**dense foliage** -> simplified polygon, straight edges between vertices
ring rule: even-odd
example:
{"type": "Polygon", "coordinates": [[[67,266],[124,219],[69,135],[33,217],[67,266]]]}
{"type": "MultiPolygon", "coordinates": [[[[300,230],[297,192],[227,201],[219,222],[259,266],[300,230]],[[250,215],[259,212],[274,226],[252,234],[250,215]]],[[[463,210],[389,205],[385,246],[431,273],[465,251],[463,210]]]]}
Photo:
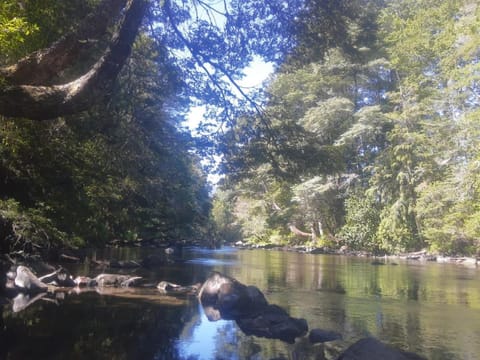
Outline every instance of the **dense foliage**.
{"type": "Polygon", "coordinates": [[[213,209],[218,221],[231,238],[276,244],[299,243],[385,252],[402,252],[428,248],[435,252],[472,254],[480,250],[479,203],[479,90],[480,8],[476,2],[467,0],[375,1],[356,0],[345,2],[314,2],[304,8],[297,46],[269,84],[266,109],[262,116],[246,114],[238,117],[223,139],[225,154],[224,172],[226,176],[217,193],[213,209]],[[225,206],[225,198],[232,200],[225,206]]]}
{"type": "MultiPolygon", "coordinates": [[[[115,239],[130,241],[157,239],[172,242],[188,239],[203,240],[210,236],[210,208],[209,189],[198,157],[193,153],[194,139],[179,126],[186,110],[182,76],[172,64],[163,45],[143,33],[136,40],[132,54],[122,71],[108,103],[95,106],[86,112],[41,122],[24,119],[0,118],[0,235],[2,252],[19,252],[68,246],[100,246],[115,239]],[[168,111],[174,105],[176,111],[168,111]]],[[[36,1],[4,2],[0,7],[0,20],[8,32],[0,32],[0,62],[7,64],[34,49],[48,45],[93,9],[91,2],[44,2],[39,7],[36,1]]],[[[74,67],[71,72],[83,70],[74,67]]]]}
{"type": "MultiPolygon", "coordinates": [[[[211,238],[213,216],[220,240],[235,241],[239,239],[276,244],[294,243],[385,252],[403,252],[424,248],[443,253],[475,253],[480,249],[479,168],[479,91],[480,7],[472,0],[422,0],[268,1],[259,6],[257,1],[151,1],[141,3],[148,8],[132,52],[115,82],[88,110],[42,122],[0,117],[0,251],[19,251],[62,246],[101,245],[110,240],[211,238]],[[238,85],[244,68],[257,56],[276,64],[276,71],[263,94],[254,93],[238,85]],[[222,156],[221,170],[225,176],[219,185],[212,206],[201,157],[215,153],[222,156]],[[209,137],[194,138],[180,126],[190,105],[206,105],[206,120],[197,131],[209,137]]],[[[76,27],[104,1],[5,1],[0,6],[0,67],[2,71],[26,54],[49,46],[76,27]]],[[[114,27],[97,39],[82,39],[90,45],[69,68],[55,75],[65,81],[77,78],[91,69],[117,32],[114,27]]],[[[7,76],[0,78],[1,97],[11,87],[7,76]]],[[[60,79],[48,79],[48,85],[59,84],[60,79]]],[[[3,101],[4,110],[8,110],[9,99],[3,101]]]]}

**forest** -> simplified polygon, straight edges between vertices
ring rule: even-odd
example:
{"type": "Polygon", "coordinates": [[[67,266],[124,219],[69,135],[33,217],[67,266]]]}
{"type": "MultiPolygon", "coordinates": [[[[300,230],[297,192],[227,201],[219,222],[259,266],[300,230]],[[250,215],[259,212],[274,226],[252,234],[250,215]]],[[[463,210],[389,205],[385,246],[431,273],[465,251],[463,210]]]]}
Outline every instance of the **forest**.
{"type": "Polygon", "coordinates": [[[474,254],[480,252],[480,83],[480,7],[475,0],[268,0],[261,7],[255,0],[237,1],[70,0],[66,1],[4,0],[0,7],[0,253],[22,254],[65,248],[100,247],[113,242],[132,244],[151,241],[179,243],[183,241],[290,245],[299,244],[337,249],[343,247],[377,253],[398,253],[423,249],[442,254],[474,254]],[[276,68],[262,89],[252,92],[238,85],[244,70],[258,56],[276,68]],[[184,125],[190,107],[200,104],[207,107],[205,118],[194,135],[184,125]],[[213,186],[206,181],[208,172],[220,173],[222,179],[213,186]]]}
{"type": "Polygon", "coordinates": [[[224,239],[264,244],[304,244],[385,253],[400,253],[422,249],[444,254],[474,254],[480,250],[480,172],[479,152],[480,108],[480,8],[476,1],[393,0],[387,1],[312,2],[305,8],[304,31],[299,35],[295,50],[277,69],[266,89],[264,113],[240,115],[222,139],[225,159],[223,170],[226,174],[215,195],[213,213],[224,239]]]}

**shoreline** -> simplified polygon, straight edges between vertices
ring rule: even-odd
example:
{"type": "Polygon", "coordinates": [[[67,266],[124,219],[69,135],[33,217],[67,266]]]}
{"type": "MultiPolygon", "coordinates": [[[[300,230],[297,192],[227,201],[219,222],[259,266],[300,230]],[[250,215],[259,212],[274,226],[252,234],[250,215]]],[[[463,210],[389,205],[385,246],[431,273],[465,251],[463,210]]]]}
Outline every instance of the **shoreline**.
{"type": "Polygon", "coordinates": [[[476,257],[462,256],[449,256],[429,253],[425,250],[414,252],[399,254],[390,254],[376,255],[367,251],[356,251],[345,249],[340,249],[336,250],[324,247],[313,247],[301,245],[291,246],[284,246],[271,244],[265,245],[254,245],[237,242],[237,243],[228,245],[238,249],[250,250],[259,249],[283,251],[295,252],[309,254],[341,255],[345,256],[371,258],[374,260],[373,265],[383,265],[387,262],[382,262],[381,259],[390,260],[400,260],[416,262],[432,262],[463,265],[476,268],[480,267],[480,258],[476,257]]]}

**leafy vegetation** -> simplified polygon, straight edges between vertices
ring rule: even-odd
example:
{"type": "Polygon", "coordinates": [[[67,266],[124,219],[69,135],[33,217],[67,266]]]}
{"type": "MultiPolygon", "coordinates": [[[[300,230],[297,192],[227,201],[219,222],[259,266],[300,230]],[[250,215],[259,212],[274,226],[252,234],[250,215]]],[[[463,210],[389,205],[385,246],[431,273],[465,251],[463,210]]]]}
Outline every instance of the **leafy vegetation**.
{"type": "MultiPolygon", "coordinates": [[[[135,2],[147,8],[139,31],[129,57],[118,62],[114,77],[96,99],[43,122],[5,116],[0,117],[0,226],[2,251],[28,251],[63,246],[101,245],[111,240],[214,238],[231,242],[243,239],[253,242],[280,244],[290,243],[395,253],[426,248],[436,252],[472,254],[480,250],[479,167],[479,91],[480,7],[472,0],[426,0],[272,1],[259,6],[255,0],[214,3],[207,1],[95,1],[6,1],[0,4],[0,93],[4,114],[23,113],[12,110],[12,67],[20,58],[39,49],[52,49],[56,41],[80,26],[87,15],[95,12],[98,4],[121,7],[135,2]],[[244,68],[257,56],[276,64],[276,71],[262,94],[250,92],[238,84],[244,68]],[[224,175],[212,201],[201,160],[216,153],[223,158],[219,168],[224,175]],[[197,132],[205,137],[194,137],[181,127],[191,105],[206,105],[208,122],[202,123],[197,132]]],[[[80,39],[90,46],[56,75],[21,83],[34,86],[46,84],[49,89],[93,71],[118,32],[113,25],[93,39],[80,39]]]]}
{"type": "Polygon", "coordinates": [[[358,1],[326,3],[305,7],[297,46],[288,60],[281,66],[268,87],[267,104],[264,116],[239,117],[223,140],[226,150],[224,170],[226,176],[218,192],[219,199],[227,192],[234,203],[227,210],[236,217],[231,226],[241,226],[237,239],[246,237],[251,241],[278,242],[277,233],[292,243],[311,243],[336,247],[394,253],[428,248],[432,251],[447,254],[474,254],[480,250],[480,236],[478,224],[478,181],[479,51],[479,6],[473,1],[358,1]],[[323,27],[325,14],[332,15],[335,26],[323,27]]]}
{"type": "MultiPolygon", "coordinates": [[[[67,246],[101,246],[115,239],[130,242],[155,239],[172,242],[188,239],[203,240],[210,236],[209,214],[210,210],[209,188],[198,157],[194,152],[194,139],[179,126],[186,110],[182,88],[183,79],[171,63],[163,47],[145,33],[137,38],[132,54],[122,72],[107,104],[96,105],[86,112],[41,122],[24,119],[2,117],[0,123],[0,190],[2,227],[2,252],[29,252],[67,246]],[[176,107],[175,112],[166,111],[173,102],[176,107]]],[[[63,9],[56,1],[39,8],[33,0],[24,4],[24,20],[39,32],[34,36],[22,38],[20,43],[25,45],[26,51],[47,44],[64,31],[68,31],[67,23],[57,21],[37,23],[39,15],[50,16],[54,19],[71,16],[75,7],[78,17],[92,9],[84,6],[82,1],[63,9]]],[[[19,42],[1,42],[2,52],[2,62],[9,62],[7,55],[18,50],[19,42]]],[[[3,17],[15,14],[2,12],[3,17]]]]}

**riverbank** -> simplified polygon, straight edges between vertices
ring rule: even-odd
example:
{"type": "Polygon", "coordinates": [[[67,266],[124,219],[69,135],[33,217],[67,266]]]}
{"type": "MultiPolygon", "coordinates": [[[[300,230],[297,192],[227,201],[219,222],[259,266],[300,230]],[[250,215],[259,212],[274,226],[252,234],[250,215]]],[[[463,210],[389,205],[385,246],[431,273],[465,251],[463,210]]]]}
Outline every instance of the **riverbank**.
{"type": "Polygon", "coordinates": [[[480,258],[476,257],[458,256],[449,256],[430,253],[425,250],[401,254],[384,254],[380,255],[365,251],[354,251],[342,246],[340,249],[333,249],[326,247],[314,247],[301,245],[289,246],[282,246],[271,244],[262,245],[258,244],[249,244],[241,242],[237,242],[237,243],[230,245],[236,248],[249,250],[260,249],[296,252],[310,254],[320,254],[337,255],[372,258],[375,265],[381,265],[385,264],[389,261],[401,260],[408,261],[432,262],[457,264],[467,266],[476,267],[480,267],[480,258]]]}

